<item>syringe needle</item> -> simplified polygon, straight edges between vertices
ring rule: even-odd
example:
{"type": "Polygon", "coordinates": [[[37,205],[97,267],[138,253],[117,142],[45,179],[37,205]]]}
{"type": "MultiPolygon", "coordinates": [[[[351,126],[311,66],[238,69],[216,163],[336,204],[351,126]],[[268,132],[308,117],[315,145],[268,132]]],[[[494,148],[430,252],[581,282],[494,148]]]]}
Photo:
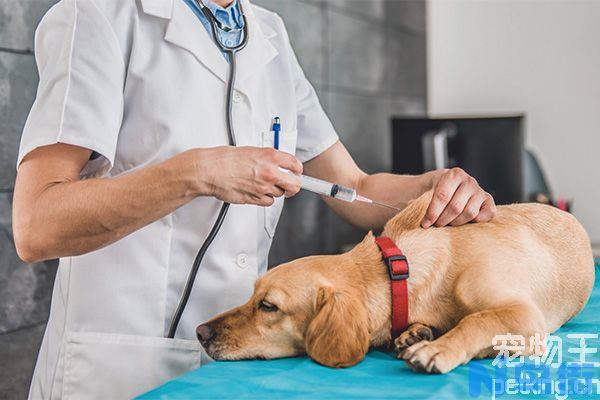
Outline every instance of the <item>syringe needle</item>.
{"type": "Polygon", "coordinates": [[[387,204],[376,202],[378,201],[372,201],[372,203],[377,205],[391,209],[397,211],[401,211],[401,209],[387,204]]]}
{"type": "Polygon", "coordinates": [[[362,202],[374,204],[391,209],[396,211],[400,211],[402,210],[398,208],[390,205],[378,202],[360,195],[357,195],[356,200],[362,202]]]}

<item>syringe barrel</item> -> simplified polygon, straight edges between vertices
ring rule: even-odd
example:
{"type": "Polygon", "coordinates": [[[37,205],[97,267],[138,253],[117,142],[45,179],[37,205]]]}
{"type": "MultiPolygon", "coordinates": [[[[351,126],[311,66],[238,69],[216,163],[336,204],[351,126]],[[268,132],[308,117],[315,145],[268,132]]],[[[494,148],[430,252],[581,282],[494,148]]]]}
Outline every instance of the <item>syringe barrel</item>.
{"type": "Polygon", "coordinates": [[[301,185],[303,189],[326,196],[350,202],[353,202],[356,198],[356,191],[352,189],[311,177],[303,175],[300,176],[301,181],[301,185]]]}
{"type": "Polygon", "coordinates": [[[353,202],[357,199],[357,194],[356,190],[338,185],[334,185],[338,187],[336,193],[331,197],[333,197],[337,199],[342,200],[349,202],[353,202]]]}
{"type": "Polygon", "coordinates": [[[308,190],[312,192],[327,196],[331,196],[331,192],[334,184],[318,179],[304,175],[300,176],[301,181],[301,185],[303,189],[308,190]]]}

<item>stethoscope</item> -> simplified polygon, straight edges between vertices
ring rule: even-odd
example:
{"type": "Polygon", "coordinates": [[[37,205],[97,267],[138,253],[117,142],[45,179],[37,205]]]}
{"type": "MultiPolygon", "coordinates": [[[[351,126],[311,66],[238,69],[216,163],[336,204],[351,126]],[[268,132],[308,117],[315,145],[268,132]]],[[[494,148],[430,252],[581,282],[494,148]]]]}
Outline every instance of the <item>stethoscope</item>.
{"type": "MultiPolygon", "coordinates": [[[[227,89],[226,115],[228,138],[230,146],[236,146],[236,141],[232,118],[232,99],[236,75],[236,54],[246,46],[248,39],[248,31],[246,18],[240,4],[243,28],[233,29],[224,26],[220,23],[209,9],[203,4],[202,0],[195,0],[204,15],[210,24],[213,38],[215,43],[221,51],[228,55],[230,67],[227,89]],[[218,29],[225,32],[242,32],[242,39],[240,43],[233,47],[223,44],[218,29]]],[[[224,202],[220,210],[216,220],[207,237],[198,252],[195,258],[179,302],[171,321],[167,337],[174,338],[178,326],[183,313],[187,304],[202,260],[206,252],[218,233],[221,227],[230,205],[229,203],[224,202]]]]}

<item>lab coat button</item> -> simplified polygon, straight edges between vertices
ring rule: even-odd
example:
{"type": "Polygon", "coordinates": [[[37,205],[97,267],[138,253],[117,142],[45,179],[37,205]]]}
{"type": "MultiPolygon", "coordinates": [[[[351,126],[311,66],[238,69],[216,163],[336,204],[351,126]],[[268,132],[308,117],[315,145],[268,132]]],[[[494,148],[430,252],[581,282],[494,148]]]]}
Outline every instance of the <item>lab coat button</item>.
{"type": "Polygon", "coordinates": [[[236,263],[238,267],[243,269],[247,267],[248,263],[248,258],[247,254],[243,253],[239,253],[241,254],[238,254],[236,259],[236,263]]]}
{"type": "Polygon", "coordinates": [[[233,94],[233,101],[236,102],[236,103],[241,101],[243,97],[242,98],[242,94],[238,91],[236,89],[233,94]]]}

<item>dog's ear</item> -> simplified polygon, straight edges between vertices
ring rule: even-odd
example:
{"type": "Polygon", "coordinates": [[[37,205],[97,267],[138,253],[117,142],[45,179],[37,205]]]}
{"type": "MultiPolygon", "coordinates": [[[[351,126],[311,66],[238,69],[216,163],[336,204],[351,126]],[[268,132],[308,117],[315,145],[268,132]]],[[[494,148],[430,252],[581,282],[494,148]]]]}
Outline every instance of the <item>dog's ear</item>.
{"type": "Polygon", "coordinates": [[[370,341],[367,312],[364,306],[359,300],[358,295],[348,291],[339,291],[329,287],[320,287],[317,293],[314,317],[309,324],[305,337],[306,350],[308,355],[317,362],[323,365],[337,368],[355,365],[363,359],[369,348],[370,341]]]}

